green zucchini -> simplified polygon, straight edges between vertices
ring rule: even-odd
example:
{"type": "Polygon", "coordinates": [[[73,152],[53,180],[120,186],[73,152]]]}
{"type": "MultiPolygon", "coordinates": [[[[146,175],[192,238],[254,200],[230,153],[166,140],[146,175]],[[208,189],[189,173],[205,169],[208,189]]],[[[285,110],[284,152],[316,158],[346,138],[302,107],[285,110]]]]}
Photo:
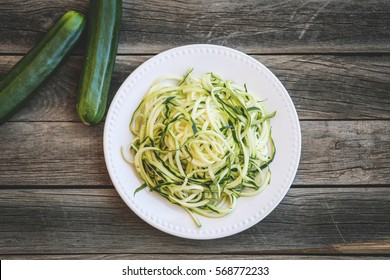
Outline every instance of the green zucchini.
{"type": "Polygon", "coordinates": [[[69,11],[60,17],[40,42],[31,49],[10,71],[0,82],[0,125],[12,116],[32,94],[50,75],[60,64],[76,43],[83,31],[85,26],[85,20],[83,15],[75,11],[69,11]]]}
{"type": "Polygon", "coordinates": [[[78,115],[82,122],[88,125],[93,124],[97,124],[101,122],[106,112],[108,94],[110,86],[112,74],[114,67],[119,38],[120,27],[122,14],[122,0],[90,0],[89,12],[87,20],[87,44],[85,60],[80,82],[77,104],[76,107],[78,115]]]}

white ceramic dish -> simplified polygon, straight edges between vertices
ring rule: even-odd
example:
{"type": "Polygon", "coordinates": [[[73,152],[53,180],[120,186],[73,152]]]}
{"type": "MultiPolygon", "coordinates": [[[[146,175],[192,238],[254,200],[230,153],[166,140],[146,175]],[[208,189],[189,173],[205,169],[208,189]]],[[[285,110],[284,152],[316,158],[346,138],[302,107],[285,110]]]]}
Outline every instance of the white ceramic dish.
{"type": "Polygon", "coordinates": [[[105,123],[104,134],[104,154],[109,174],[116,189],[124,201],[138,216],[151,225],[165,232],[176,236],[193,239],[211,239],[229,236],[242,231],[256,224],[268,215],[281,201],[289,189],[295,176],[299,162],[301,147],[301,138],[299,120],[294,106],[288,93],[280,82],[265,66],[255,59],[239,51],[225,47],[214,45],[188,45],[168,50],[153,57],[142,64],[127,78],[119,89],[110,106],[105,123]],[[157,77],[167,74],[176,74],[183,75],[190,67],[194,67],[194,73],[202,73],[212,71],[219,74],[226,79],[230,79],[239,84],[246,84],[249,90],[255,94],[262,100],[266,99],[266,105],[269,111],[277,111],[276,116],[271,120],[272,134],[276,148],[275,158],[270,167],[272,172],[271,183],[262,193],[255,197],[238,199],[237,207],[232,213],[222,218],[214,219],[199,217],[203,226],[198,228],[186,211],[178,206],[172,204],[157,194],[144,189],[134,196],[134,190],[143,183],[136,172],[134,167],[126,163],[122,158],[119,148],[125,147],[131,142],[132,136],[128,127],[133,113],[142,99],[148,87],[157,77]]]}

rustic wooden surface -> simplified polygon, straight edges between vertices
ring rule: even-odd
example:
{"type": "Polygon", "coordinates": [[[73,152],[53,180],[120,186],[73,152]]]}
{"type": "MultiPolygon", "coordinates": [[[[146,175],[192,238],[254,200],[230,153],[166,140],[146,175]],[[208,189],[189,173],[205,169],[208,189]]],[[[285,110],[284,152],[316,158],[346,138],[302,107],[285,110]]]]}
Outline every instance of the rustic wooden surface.
{"type": "MultiPolygon", "coordinates": [[[[238,49],[251,55],[271,69],[287,88],[297,109],[302,128],[302,155],[298,171],[291,188],[279,206],[259,224],[237,235],[213,241],[192,241],[168,235],[153,228],[136,216],[119,197],[112,184],[105,166],[102,148],[103,123],[90,128],[80,123],[75,112],[76,95],[83,54],[82,40],[69,58],[22,110],[0,128],[0,259],[137,259],[210,258],[233,259],[308,259],[321,258],[344,259],[377,259],[390,257],[390,0],[324,0],[308,1],[304,0],[180,1],[123,1],[122,30],[110,96],[110,100],[120,85],[132,71],[150,57],[169,48],[192,43],[214,43],[238,49]]],[[[88,1],[28,0],[20,1],[2,0],[0,4],[0,79],[38,41],[58,16],[71,8],[87,13],[88,1]]]]}

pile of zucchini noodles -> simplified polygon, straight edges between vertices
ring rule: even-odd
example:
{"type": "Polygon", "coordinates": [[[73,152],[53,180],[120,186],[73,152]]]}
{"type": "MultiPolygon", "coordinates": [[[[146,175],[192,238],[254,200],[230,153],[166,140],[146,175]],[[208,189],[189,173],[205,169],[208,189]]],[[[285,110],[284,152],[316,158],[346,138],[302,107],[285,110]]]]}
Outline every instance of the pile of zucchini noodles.
{"type": "Polygon", "coordinates": [[[144,182],[134,193],[148,187],[150,191],[157,192],[171,202],[179,205],[191,215],[198,227],[202,226],[196,213],[203,216],[215,218],[224,216],[233,211],[237,198],[257,195],[269,184],[271,173],[268,167],[274,156],[275,149],[271,134],[270,119],[276,114],[267,112],[263,101],[257,100],[247,89],[246,84],[242,87],[211,72],[196,76],[191,68],[184,76],[169,75],[158,78],[150,87],[139,106],[134,113],[130,125],[130,130],[135,138],[126,151],[122,148],[122,154],[126,161],[133,164],[144,182]]]}

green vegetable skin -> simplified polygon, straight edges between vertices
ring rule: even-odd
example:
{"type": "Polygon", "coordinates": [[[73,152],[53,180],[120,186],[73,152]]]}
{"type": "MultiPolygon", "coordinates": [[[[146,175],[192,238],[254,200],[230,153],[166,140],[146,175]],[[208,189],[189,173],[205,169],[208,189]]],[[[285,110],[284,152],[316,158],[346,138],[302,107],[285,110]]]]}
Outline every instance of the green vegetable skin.
{"type": "Polygon", "coordinates": [[[32,94],[50,75],[60,64],[76,43],[80,37],[85,27],[85,20],[83,15],[75,11],[69,11],[60,17],[40,42],[29,51],[11,70],[0,82],[0,124],[2,124],[14,114],[32,94]]]}
{"type": "Polygon", "coordinates": [[[87,27],[88,31],[86,55],[85,63],[81,77],[77,103],[76,107],[79,118],[87,125],[100,123],[105,115],[107,104],[107,100],[112,74],[114,68],[119,36],[122,12],[122,0],[91,0],[90,2],[87,27]]]}

